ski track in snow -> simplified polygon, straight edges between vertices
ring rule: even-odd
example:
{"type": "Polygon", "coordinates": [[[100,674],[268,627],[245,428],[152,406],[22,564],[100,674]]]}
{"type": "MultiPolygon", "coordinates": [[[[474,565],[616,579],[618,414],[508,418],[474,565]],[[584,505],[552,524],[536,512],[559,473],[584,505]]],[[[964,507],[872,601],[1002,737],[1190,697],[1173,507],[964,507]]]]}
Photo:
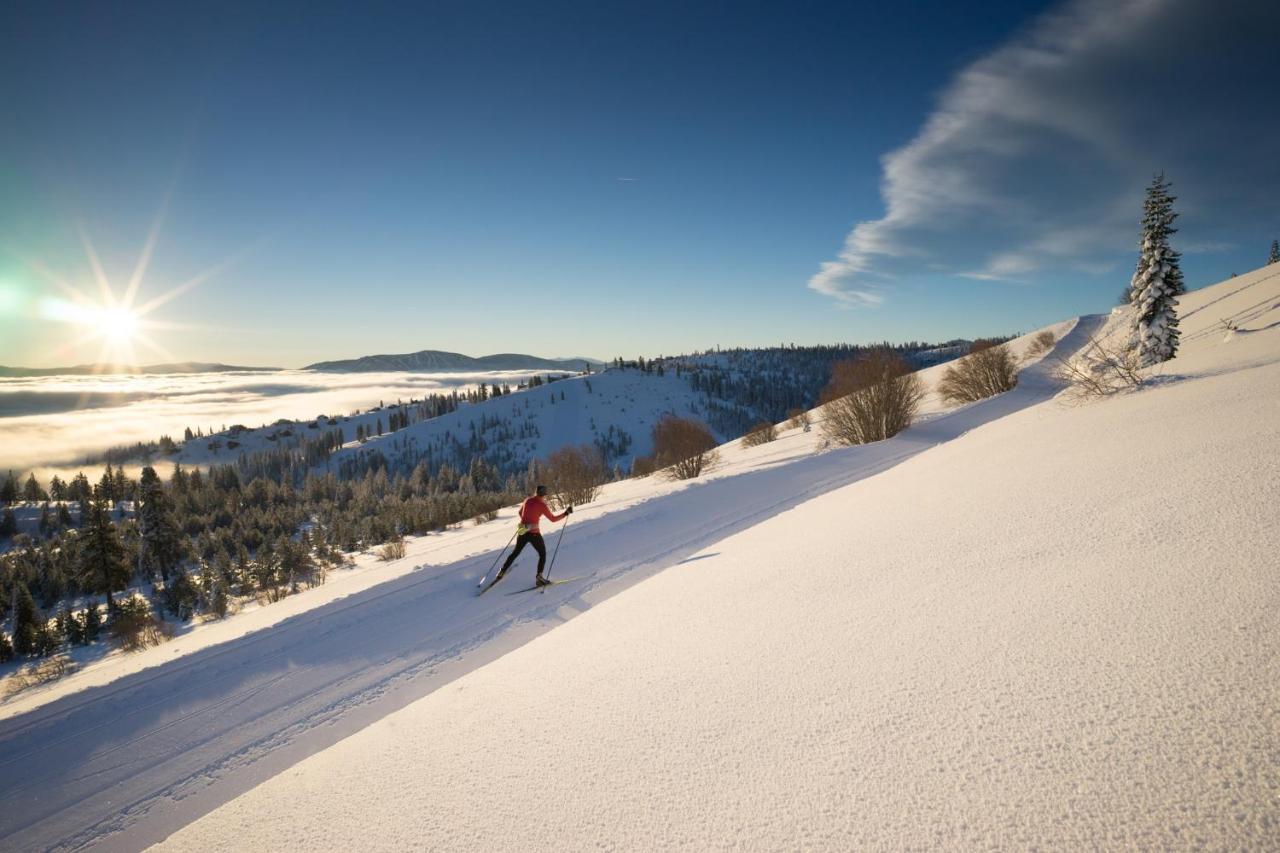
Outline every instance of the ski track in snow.
{"type": "MultiPolygon", "coordinates": [[[[78,693],[0,723],[0,836],[11,849],[133,849],[155,842],[278,773],[665,568],[681,563],[714,543],[830,491],[873,476],[972,429],[1049,399],[1060,389],[1046,359],[1024,368],[1015,391],[926,419],[888,442],[815,454],[807,451],[739,474],[706,478],[621,511],[571,523],[554,574],[560,577],[587,575],[589,579],[522,596],[476,595],[475,583],[494,560],[493,550],[441,567],[428,567],[287,620],[271,628],[78,693]]],[[[1053,353],[1073,353],[1106,322],[1101,315],[1080,318],[1053,353]]],[[[532,560],[524,555],[502,584],[531,572],[532,560]]]]}

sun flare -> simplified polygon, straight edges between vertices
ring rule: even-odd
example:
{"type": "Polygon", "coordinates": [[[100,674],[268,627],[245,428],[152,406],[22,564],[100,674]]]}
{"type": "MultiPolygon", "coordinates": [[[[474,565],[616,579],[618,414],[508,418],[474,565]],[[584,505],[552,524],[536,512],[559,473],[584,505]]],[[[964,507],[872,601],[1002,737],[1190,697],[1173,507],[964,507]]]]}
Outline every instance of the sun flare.
{"type": "Polygon", "coordinates": [[[99,335],[105,339],[117,344],[124,344],[132,341],[139,327],[139,317],[127,307],[117,306],[116,307],[102,308],[92,320],[99,335]]]}
{"type": "MultiPolygon", "coordinates": [[[[169,332],[202,328],[189,323],[160,320],[153,314],[157,309],[212,278],[234,262],[236,255],[146,300],[138,299],[158,236],[163,217],[163,208],[127,282],[113,286],[87,233],[80,228],[80,237],[93,274],[91,279],[81,281],[65,278],[54,271],[38,257],[18,257],[30,270],[54,286],[56,291],[33,300],[31,317],[66,325],[75,332],[64,337],[53,349],[54,357],[77,352],[82,347],[96,342],[100,346],[94,366],[103,370],[139,366],[139,348],[168,362],[174,358],[150,333],[161,330],[169,332]]],[[[14,310],[13,306],[0,301],[0,309],[14,310]]]]}

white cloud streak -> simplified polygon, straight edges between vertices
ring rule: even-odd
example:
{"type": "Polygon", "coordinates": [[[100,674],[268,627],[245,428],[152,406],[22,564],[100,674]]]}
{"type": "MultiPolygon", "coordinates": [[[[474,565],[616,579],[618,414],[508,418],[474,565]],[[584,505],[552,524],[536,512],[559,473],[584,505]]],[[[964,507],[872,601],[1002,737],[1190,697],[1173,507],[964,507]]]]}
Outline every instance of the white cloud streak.
{"type": "Polygon", "coordinates": [[[1205,204],[1229,195],[1247,171],[1206,164],[1205,151],[1234,144],[1234,155],[1275,173],[1265,146],[1214,137],[1244,106],[1224,104],[1221,85],[1207,85],[1206,76],[1247,77],[1248,69],[1222,63],[1223,47],[1264,58],[1266,21],[1280,16],[1236,1],[1210,5],[1186,0],[1077,0],[1037,19],[1023,33],[958,73],[913,141],[882,158],[884,217],[855,225],[835,259],[822,264],[808,286],[847,305],[879,305],[885,283],[908,275],[945,273],[981,280],[1018,282],[1049,268],[1093,272],[1112,269],[1135,238],[1143,188],[1155,170],[1167,169],[1183,194],[1205,204]]]}

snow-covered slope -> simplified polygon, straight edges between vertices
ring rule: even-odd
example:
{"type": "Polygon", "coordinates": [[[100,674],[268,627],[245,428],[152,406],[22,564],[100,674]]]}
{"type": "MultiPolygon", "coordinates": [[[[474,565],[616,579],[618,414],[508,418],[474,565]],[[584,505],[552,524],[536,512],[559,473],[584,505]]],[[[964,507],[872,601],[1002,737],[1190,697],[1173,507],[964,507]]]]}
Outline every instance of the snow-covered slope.
{"type": "Polygon", "coordinates": [[[652,452],[651,428],[663,414],[668,412],[687,417],[703,417],[705,403],[687,382],[671,373],[662,376],[638,371],[613,369],[597,374],[571,377],[464,407],[448,414],[413,424],[402,430],[371,439],[362,445],[352,442],[332,457],[329,464],[337,466],[351,457],[376,451],[393,462],[404,457],[415,459],[428,452],[432,459],[458,465],[479,449],[505,470],[515,470],[566,445],[595,444],[608,448],[608,460],[628,468],[634,458],[652,452]]]}
{"type": "MultiPolygon", "coordinates": [[[[234,462],[241,454],[298,446],[304,438],[316,439],[329,429],[341,428],[347,444],[328,460],[332,469],[363,454],[377,452],[393,464],[402,463],[407,472],[427,452],[436,465],[443,461],[465,470],[475,452],[484,453],[504,471],[522,470],[528,462],[569,444],[598,444],[607,451],[609,463],[628,467],[636,456],[650,453],[652,425],[666,412],[705,419],[705,398],[672,372],[662,376],[628,369],[567,378],[461,407],[456,411],[417,422],[397,431],[374,435],[379,426],[386,430],[394,404],[357,414],[313,421],[281,422],[272,426],[226,432],[185,442],[174,459],[187,466],[234,462]],[[358,428],[371,436],[364,444],[355,440],[358,428]]],[[[528,379],[523,374],[474,374],[475,382],[489,384],[528,379]]]]}
{"type": "MultiPolygon", "coordinates": [[[[1276,839],[1280,695],[1280,584],[1275,555],[1280,544],[1280,276],[1265,269],[1183,297],[1183,350],[1155,384],[1139,392],[1075,407],[1032,395],[1045,374],[1030,374],[1019,392],[927,420],[892,442],[816,455],[800,449],[803,433],[758,448],[726,448],[730,466],[753,464],[755,473],[686,486],[668,498],[703,513],[717,497],[782,490],[869,465],[847,485],[755,512],[760,522],[704,534],[702,547],[623,592],[601,599],[591,584],[548,594],[542,619],[576,617],[291,768],[170,837],[165,849],[497,849],[1135,847],[1266,848],[1276,839]]],[[[621,553],[662,537],[663,503],[656,499],[596,522],[599,540],[577,540],[589,554],[621,553]]]]}

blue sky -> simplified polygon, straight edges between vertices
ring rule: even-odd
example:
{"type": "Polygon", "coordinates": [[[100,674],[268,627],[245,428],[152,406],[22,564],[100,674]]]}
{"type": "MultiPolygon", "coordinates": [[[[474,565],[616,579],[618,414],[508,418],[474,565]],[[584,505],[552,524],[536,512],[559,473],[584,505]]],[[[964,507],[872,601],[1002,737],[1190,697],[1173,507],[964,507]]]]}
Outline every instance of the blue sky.
{"type": "Polygon", "coordinates": [[[1143,186],[1164,168],[1181,196],[1183,266],[1193,287],[1260,265],[1280,225],[1274,91],[1280,65],[1267,36],[1280,30],[1274,3],[1109,0],[1067,3],[591,3],[296,6],[148,4],[6,4],[0,21],[0,363],[38,366],[92,360],[101,348],[47,308],[57,279],[98,298],[83,231],[117,292],[123,292],[151,233],[155,244],[135,305],[200,279],[147,316],[158,351],[135,345],[140,361],[183,359],[295,366],[327,358],[421,349],[601,356],[671,353],[716,346],[966,337],[1024,330],[1073,314],[1108,309],[1131,271],[1143,186]]]}

